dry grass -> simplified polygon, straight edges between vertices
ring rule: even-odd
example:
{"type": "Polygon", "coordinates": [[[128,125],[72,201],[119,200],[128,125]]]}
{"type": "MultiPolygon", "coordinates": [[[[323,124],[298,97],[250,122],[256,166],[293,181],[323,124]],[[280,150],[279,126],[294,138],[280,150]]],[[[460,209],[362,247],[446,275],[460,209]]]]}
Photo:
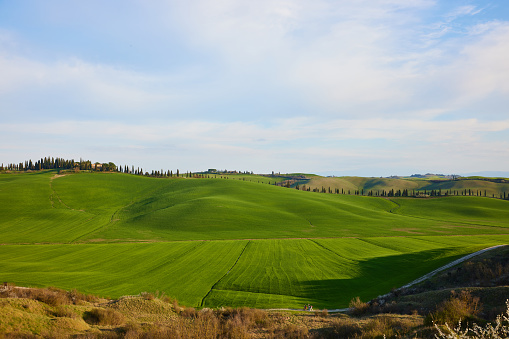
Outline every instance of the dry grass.
{"type": "Polygon", "coordinates": [[[349,313],[354,316],[360,316],[364,315],[369,312],[370,308],[369,304],[365,302],[362,302],[359,297],[355,297],[350,301],[349,306],[350,310],[349,313]]]}
{"type": "Polygon", "coordinates": [[[109,308],[95,308],[91,310],[84,313],[83,317],[86,322],[90,324],[97,325],[120,325],[125,322],[125,318],[123,314],[113,309],[109,308]]]}
{"type": "Polygon", "coordinates": [[[77,314],[67,307],[63,306],[56,306],[52,312],[52,315],[56,317],[62,317],[73,318],[77,318],[77,314]]]}
{"type": "Polygon", "coordinates": [[[17,287],[12,284],[9,284],[0,290],[0,298],[23,298],[37,300],[52,306],[69,305],[73,304],[75,305],[81,302],[95,302],[99,300],[97,296],[83,294],[75,290],[67,291],[55,287],[41,288],[29,288],[17,287]]]}
{"type": "MultiPolygon", "coordinates": [[[[79,292],[71,293],[56,289],[43,289],[36,291],[20,289],[13,293],[17,296],[12,299],[0,300],[0,312],[7,321],[14,323],[23,321],[23,326],[0,328],[1,337],[23,338],[35,335],[52,338],[134,338],[290,338],[380,338],[384,337],[433,338],[437,330],[424,324],[424,317],[417,314],[410,315],[382,314],[367,316],[371,311],[383,308],[373,303],[364,303],[358,298],[351,299],[352,317],[342,314],[331,314],[326,310],[311,312],[292,312],[271,313],[258,309],[242,308],[204,309],[200,310],[190,307],[181,307],[176,300],[162,295],[145,293],[135,297],[127,297],[101,304],[81,304],[79,292]],[[33,297],[33,299],[20,299],[20,295],[33,297]]],[[[455,322],[455,319],[474,316],[479,313],[480,305],[476,298],[465,292],[458,292],[439,305],[436,310],[428,319],[455,322]]],[[[385,309],[393,307],[391,302],[385,309]]]]}
{"type": "Polygon", "coordinates": [[[432,325],[435,323],[443,324],[447,323],[451,324],[466,320],[467,319],[476,319],[477,315],[480,313],[482,306],[479,301],[479,297],[474,297],[467,291],[461,291],[459,294],[452,291],[450,299],[444,301],[438,306],[436,311],[428,315],[426,319],[426,325],[432,325]]]}
{"type": "Polygon", "coordinates": [[[418,317],[403,317],[395,315],[389,315],[385,314],[362,319],[344,318],[335,319],[331,329],[330,337],[341,338],[380,338],[385,337],[389,338],[396,337],[410,337],[422,324],[422,318],[418,317]]]}

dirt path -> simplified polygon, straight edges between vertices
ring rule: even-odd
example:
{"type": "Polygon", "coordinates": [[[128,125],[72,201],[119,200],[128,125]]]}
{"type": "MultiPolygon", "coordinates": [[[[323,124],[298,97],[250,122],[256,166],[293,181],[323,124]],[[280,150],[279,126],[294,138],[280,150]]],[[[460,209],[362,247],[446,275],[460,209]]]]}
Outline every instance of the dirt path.
{"type": "MultiPolygon", "coordinates": [[[[498,245],[487,248],[478,251],[465,256],[451,262],[407,284],[403,286],[398,289],[399,290],[410,287],[417,284],[429,279],[438,273],[445,270],[457,265],[476,256],[486,252],[506,245],[498,245]]],[[[280,308],[276,309],[265,309],[268,311],[305,311],[302,309],[297,309],[280,308]]],[[[339,309],[327,309],[328,313],[346,312],[350,309],[348,308],[343,308],[339,309]]],[[[378,297],[383,298],[389,297],[392,293],[392,292],[378,297]]],[[[307,311],[309,312],[322,311],[317,309],[312,311],[307,311]]]]}

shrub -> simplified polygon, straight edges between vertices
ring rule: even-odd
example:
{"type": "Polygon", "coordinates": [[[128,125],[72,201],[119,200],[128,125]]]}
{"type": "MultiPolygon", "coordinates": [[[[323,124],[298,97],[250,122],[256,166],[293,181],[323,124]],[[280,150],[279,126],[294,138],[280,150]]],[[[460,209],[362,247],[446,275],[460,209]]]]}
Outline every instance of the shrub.
{"type": "Polygon", "coordinates": [[[34,299],[42,302],[52,306],[58,306],[70,304],[70,301],[67,295],[67,292],[63,290],[51,287],[46,289],[30,289],[34,299]]]}
{"type": "Polygon", "coordinates": [[[99,308],[95,308],[90,311],[85,312],[83,317],[86,322],[90,324],[101,325],[120,325],[124,322],[124,318],[123,314],[119,313],[119,312],[109,308],[105,309],[99,308]]]}
{"type": "Polygon", "coordinates": [[[182,309],[179,305],[177,299],[173,299],[172,302],[172,304],[173,308],[176,313],[180,313],[182,310],[182,309]]]}
{"type": "Polygon", "coordinates": [[[63,306],[57,306],[52,313],[55,317],[60,317],[75,318],[78,316],[71,310],[63,306]]]}
{"type": "Polygon", "coordinates": [[[329,317],[328,316],[328,310],[326,309],[324,309],[320,311],[316,311],[315,314],[314,312],[315,316],[325,318],[329,317]]]}
{"type": "Polygon", "coordinates": [[[154,300],[155,298],[154,294],[147,292],[142,292],[141,291],[140,296],[146,300],[154,300]]]}
{"type": "Polygon", "coordinates": [[[195,329],[194,333],[195,337],[200,338],[218,338],[221,330],[221,325],[219,320],[216,316],[212,310],[206,309],[202,309],[198,314],[198,318],[194,320],[193,324],[195,329]]]}
{"type": "Polygon", "coordinates": [[[273,334],[273,338],[289,338],[293,339],[308,338],[309,336],[309,332],[307,328],[302,326],[300,326],[293,324],[289,324],[285,326],[285,327],[274,330],[273,334]]]}
{"type": "Polygon", "coordinates": [[[229,318],[224,325],[223,330],[223,335],[220,337],[231,338],[246,339],[250,337],[248,330],[248,325],[243,322],[241,315],[235,314],[234,316],[229,318]]]}
{"type": "Polygon", "coordinates": [[[461,320],[457,327],[453,329],[446,323],[443,330],[435,323],[435,327],[438,333],[435,338],[455,338],[459,339],[474,338],[487,338],[500,339],[509,337],[509,298],[506,302],[506,311],[498,316],[494,324],[488,323],[484,328],[474,323],[472,327],[468,327],[462,330],[461,320]]]}
{"type": "Polygon", "coordinates": [[[412,320],[399,318],[388,316],[378,316],[369,320],[365,325],[362,332],[362,337],[369,338],[394,337],[399,337],[407,335],[416,324],[412,320]]]}
{"type": "Polygon", "coordinates": [[[74,290],[68,291],[67,294],[68,298],[73,304],[77,304],[81,301],[89,302],[90,303],[96,302],[100,299],[97,296],[85,294],[78,292],[75,288],[74,290]]]}
{"type": "Polygon", "coordinates": [[[355,337],[362,333],[362,328],[359,323],[359,322],[353,319],[349,318],[341,318],[333,321],[332,327],[332,332],[334,337],[339,338],[348,338],[355,337]]]}
{"type": "Polygon", "coordinates": [[[361,316],[365,314],[369,311],[369,304],[361,301],[359,297],[355,297],[350,301],[349,306],[349,313],[354,316],[361,316]]]}
{"type": "Polygon", "coordinates": [[[461,293],[457,294],[453,291],[451,297],[447,300],[441,303],[435,312],[427,316],[425,323],[428,325],[432,325],[432,323],[455,323],[470,318],[475,318],[480,312],[481,308],[481,304],[478,297],[474,297],[467,291],[461,291],[461,293]]]}
{"type": "Polygon", "coordinates": [[[189,308],[185,308],[181,313],[181,316],[185,318],[195,318],[198,316],[198,312],[194,308],[190,307],[189,308]]]}
{"type": "Polygon", "coordinates": [[[244,324],[249,327],[252,327],[258,325],[262,325],[266,324],[268,320],[268,316],[266,312],[262,310],[258,309],[252,309],[245,307],[235,309],[229,307],[217,311],[218,317],[225,321],[232,318],[237,317],[244,324]]]}
{"type": "Polygon", "coordinates": [[[125,326],[123,330],[124,332],[124,338],[127,339],[136,339],[140,338],[143,332],[140,325],[137,323],[130,323],[125,326]]]}

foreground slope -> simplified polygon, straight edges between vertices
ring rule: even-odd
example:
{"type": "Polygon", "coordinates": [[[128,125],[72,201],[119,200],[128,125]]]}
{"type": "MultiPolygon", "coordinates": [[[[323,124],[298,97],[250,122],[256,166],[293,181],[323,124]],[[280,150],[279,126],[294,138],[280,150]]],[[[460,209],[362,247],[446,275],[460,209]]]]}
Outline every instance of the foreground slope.
{"type": "Polygon", "coordinates": [[[53,171],[38,174],[0,175],[1,220],[0,279],[22,285],[55,286],[113,297],[145,291],[165,291],[190,306],[209,306],[300,307],[305,303],[331,308],[346,306],[352,297],[371,298],[404,284],[451,260],[486,247],[509,242],[509,202],[485,198],[391,199],[305,192],[249,181],[216,178],[198,179],[158,179],[122,174],[87,173],[55,177],[53,171]]]}

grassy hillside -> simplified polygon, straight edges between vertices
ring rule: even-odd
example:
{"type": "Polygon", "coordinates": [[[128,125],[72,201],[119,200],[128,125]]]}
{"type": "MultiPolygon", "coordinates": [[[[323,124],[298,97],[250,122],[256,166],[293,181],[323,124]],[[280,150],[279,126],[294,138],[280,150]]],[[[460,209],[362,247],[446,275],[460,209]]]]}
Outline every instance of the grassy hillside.
{"type": "Polygon", "coordinates": [[[488,236],[464,237],[410,237],[384,238],[299,240],[205,241],[146,243],[51,245],[10,245],[0,246],[0,279],[25,286],[55,286],[67,289],[77,288],[82,291],[108,297],[115,297],[143,292],[165,291],[189,306],[248,306],[264,308],[275,307],[301,308],[304,303],[312,303],[315,307],[324,308],[346,307],[353,296],[360,296],[365,300],[387,292],[393,288],[413,280],[435,268],[461,256],[491,245],[509,242],[509,236],[488,236]]]}
{"type": "MultiPolygon", "coordinates": [[[[419,234],[475,234],[479,232],[470,228],[462,228],[460,223],[455,224],[453,220],[426,220],[409,217],[404,213],[393,214],[388,212],[399,207],[393,201],[377,198],[340,195],[315,194],[251,182],[227,179],[163,179],[141,178],[126,175],[88,174],[67,176],[53,180],[53,186],[59,197],[72,210],[93,214],[98,226],[95,230],[72,240],[107,239],[113,240],[124,239],[167,240],[289,238],[406,235],[405,229],[411,228],[419,231],[419,234]],[[450,233],[444,227],[452,224],[458,228],[450,233]]],[[[478,225],[487,235],[500,230],[478,225]]],[[[500,221],[508,226],[509,221],[500,221]]]]}
{"type": "Polygon", "coordinates": [[[391,199],[306,192],[255,182],[256,176],[229,178],[187,178],[159,179],[116,173],[86,173],[55,177],[55,172],[38,172],[26,174],[0,174],[0,231],[2,235],[0,250],[0,280],[13,282],[18,285],[55,286],[113,297],[145,291],[165,291],[190,306],[208,306],[301,307],[305,303],[331,308],[346,306],[352,297],[372,298],[410,281],[455,258],[492,245],[509,242],[509,202],[494,199],[467,197],[452,197],[436,199],[391,199]]]}
{"type": "MultiPolygon", "coordinates": [[[[0,285],[0,334],[9,338],[55,337],[120,338],[171,338],[175,337],[196,338],[296,338],[345,338],[349,337],[362,338],[396,337],[411,338],[436,338],[438,332],[434,325],[438,325],[445,331],[444,323],[456,325],[460,321],[472,328],[472,322],[486,326],[486,322],[494,322],[499,315],[507,312],[506,302],[509,289],[509,261],[509,246],[503,246],[491,250],[437,274],[431,278],[411,288],[399,289],[366,303],[358,299],[347,313],[330,313],[315,307],[315,311],[268,311],[243,307],[239,308],[204,308],[198,311],[191,307],[184,307],[172,298],[160,293],[142,293],[111,300],[81,293],[76,290],[67,291],[54,288],[30,288],[0,285]]],[[[418,254],[423,246],[432,252],[437,248],[430,245],[432,239],[414,238],[412,242],[397,241],[388,248],[366,242],[366,246],[359,246],[359,239],[344,239],[343,243],[325,239],[319,243],[341,256],[352,256],[352,260],[369,260],[375,258],[390,258],[403,251],[418,254]]],[[[280,294],[244,293],[248,298],[236,300],[242,305],[253,302],[249,298],[258,295],[258,299],[288,297],[280,294]]],[[[385,281],[383,274],[394,274],[397,270],[381,271],[379,264],[365,270],[381,276],[371,281],[377,284],[385,281]]],[[[292,247],[291,256],[302,257],[301,250],[313,252],[313,247],[301,239],[298,245],[292,247]]],[[[257,246],[246,245],[244,249],[265,250],[269,247],[278,249],[280,240],[271,241],[257,246]]],[[[498,327],[498,337],[505,337],[509,324],[505,322],[498,327]]],[[[257,259],[261,259],[264,267],[272,263],[261,255],[249,263],[260,267],[257,259]]],[[[337,294],[347,294],[345,287],[335,282],[337,294]]],[[[347,274],[358,273],[346,264],[347,274]]],[[[220,295],[228,290],[215,290],[211,294],[220,295]]],[[[237,275],[233,280],[242,283],[241,276],[237,275]]],[[[311,292],[319,294],[323,291],[315,288],[311,292]]],[[[311,276],[315,271],[301,270],[311,276]]],[[[266,281],[267,275],[260,275],[259,279],[266,281]]],[[[272,276],[279,276],[277,269],[272,276]]],[[[323,271],[332,272],[326,266],[323,271]]]]}

